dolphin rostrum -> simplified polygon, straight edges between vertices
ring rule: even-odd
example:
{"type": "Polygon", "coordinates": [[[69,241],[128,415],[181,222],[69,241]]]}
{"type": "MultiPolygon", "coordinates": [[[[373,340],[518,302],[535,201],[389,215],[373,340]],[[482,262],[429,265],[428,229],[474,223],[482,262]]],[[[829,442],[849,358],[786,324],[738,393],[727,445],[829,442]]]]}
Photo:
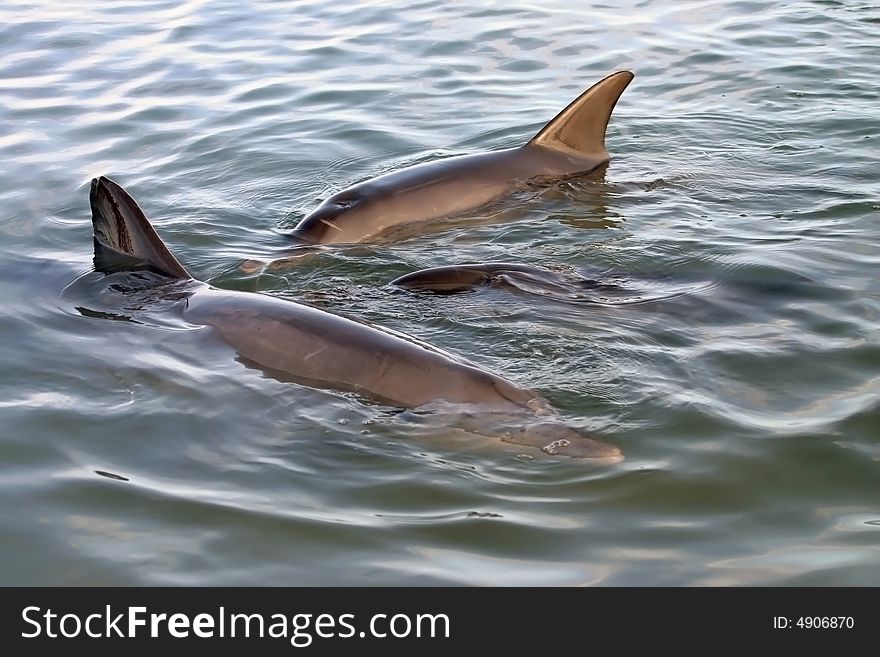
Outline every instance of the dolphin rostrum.
{"type": "Polygon", "coordinates": [[[352,391],[365,398],[403,408],[415,408],[442,402],[467,409],[461,429],[511,443],[541,448],[545,453],[584,458],[623,459],[617,447],[595,440],[562,423],[549,404],[535,393],[454,355],[403,334],[345,318],[295,302],[256,293],[221,290],[193,279],[166,247],[136,202],[121,186],[103,176],[92,181],[90,195],[94,236],[96,270],[110,272],[125,269],[147,269],[159,275],[153,279],[156,294],[176,301],[186,322],[210,327],[244,359],[267,372],[311,386],[352,391]]]}
{"type": "Polygon", "coordinates": [[[630,71],[618,71],[598,82],[578,97],[523,146],[512,149],[446,158],[413,166],[359,183],[328,198],[294,228],[292,235],[299,243],[307,244],[354,243],[368,240],[395,226],[460,215],[476,209],[522,186],[546,184],[564,177],[592,172],[610,159],[604,143],[607,125],[616,102],[634,76],[630,71]]]}

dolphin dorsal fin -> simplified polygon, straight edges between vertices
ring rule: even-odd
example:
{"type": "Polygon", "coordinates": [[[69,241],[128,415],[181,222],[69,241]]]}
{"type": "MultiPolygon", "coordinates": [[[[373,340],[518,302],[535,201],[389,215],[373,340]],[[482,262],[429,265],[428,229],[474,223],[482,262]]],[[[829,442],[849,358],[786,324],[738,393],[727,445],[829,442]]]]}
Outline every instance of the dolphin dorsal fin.
{"type": "Polygon", "coordinates": [[[111,271],[120,266],[127,268],[151,268],[167,276],[184,279],[192,278],[189,274],[171,253],[158,235],[141,208],[122,186],[104,176],[92,180],[90,194],[95,250],[95,263],[98,270],[111,271]]]}
{"type": "Polygon", "coordinates": [[[604,140],[608,122],[617,101],[634,76],[630,71],[620,71],[610,75],[593,85],[571,103],[530,140],[527,144],[535,144],[552,149],[566,151],[573,151],[579,154],[606,154],[604,140]]]}

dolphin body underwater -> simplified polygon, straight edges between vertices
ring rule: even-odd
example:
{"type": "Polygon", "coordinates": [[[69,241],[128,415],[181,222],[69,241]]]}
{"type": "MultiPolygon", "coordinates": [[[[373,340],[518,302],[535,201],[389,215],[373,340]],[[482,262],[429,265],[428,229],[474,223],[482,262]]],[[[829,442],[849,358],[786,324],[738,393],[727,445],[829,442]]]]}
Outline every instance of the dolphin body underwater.
{"type": "Polygon", "coordinates": [[[259,293],[220,290],[194,279],[169,251],[137,203],[122,187],[105,177],[92,180],[90,193],[96,269],[106,273],[122,270],[149,270],[160,276],[144,279],[142,284],[155,286],[155,294],[176,300],[186,323],[208,326],[243,358],[271,374],[279,373],[304,385],[348,391],[384,404],[411,409],[447,402],[460,411],[464,430],[513,444],[534,447],[553,455],[621,461],[619,448],[588,437],[563,423],[546,401],[535,393],[454,355],[403,334],[391,330],[354,321],[305,305],[259,293]]]}
{"type": "Polygon", "coordinates": [[[291,235],[301,245],[365,242],[394,227],[459,215],[478,208],[523,186],[547,184],[569,176],[587,174],[610,160],[604,142],[608,121],[617,101],[634,76],[630,71],[618,71],[599,81],[579,96],[523,146],[505,150],[446,158],[413,166],[359,183],[330,197],[297,224],[291,235]]]}
{"type": "Polygon", "coordinates": [[[409,273],[392,280],[389,285],[412,291],[445,294],[454,294],[473,290],[478,287],[498,287],[551,295],[555,293],[556,297],[595,303],[609,302],[615,296],[620,297],[628,291],[621,285],[583,277],[577,274],[560,272],[537,266],[514,263],[469,263],[464,264],[429,268],[409,273]]]}

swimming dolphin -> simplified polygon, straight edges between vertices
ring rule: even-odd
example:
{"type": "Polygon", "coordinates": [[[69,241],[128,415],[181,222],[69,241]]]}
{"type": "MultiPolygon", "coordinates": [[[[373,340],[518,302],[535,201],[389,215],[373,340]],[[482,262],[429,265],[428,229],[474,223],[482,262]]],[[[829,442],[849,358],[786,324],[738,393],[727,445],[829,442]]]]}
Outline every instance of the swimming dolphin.
{"type": "Polygon", "coordinates": [[[440,401],[468,408],[466,430],[516,444],[537,447],[547,453],[586,458],[622,459],[619,448],[587,437],[562,423],[546,401],[532,391],[429,344],[391,330],[361,323],[298,303],[257,293],[221,290],[193,279],[166,247],[137,203],[122,187],[105,177],[92,180],[90,193],[96,269],[107,272],[123,269],[147,269],[159,274],[156,293],[178,301],[184,320],[192,324],[209,326],[243,358],[268,372],[311,386],[353,391],[361,396],[402,408],[416,408],[440,401]]]}
{"type": "Polygon", "coordinates": [[[420,292],[431,292],[441,294],[452,294],[471,290],[480,286],[509,287],[528,290],[534,288],[551,292],[561,289],[582,291],[602,289],[608,286],[598,281],[556,271],[542,267],[512,263],[470,263],[429,268],[416,271],[401,276],[391,281],[389,285],[420,292]]]}
{"type": "Polygon", "coordinates": [[[702,289],[714,286],[712,282],[704,279],[678,276],[671,278],[667,275],[655,273],[619,273],[594,267],[587,277],[580,271],[569,268],[553,268],[515,263],[496,263],[490,262],[440,266],[410,272],[390,281],[389,286],[413,292],[449,295],[474,291],[481,287],[491,287],[538,296],[549,300],[569,303],[614,306],[644,304],[670,300],[686,295],[692,295],[702,289]]]}
{"type": "Polygon", "coordinates": [[[486,153],[452,157],[413,166],[359,183],[328,198],[294,228],[292,235],[300,244],[354,243],[368,240],[394,226],[459,215],[478,208],[526,184],[545,184],[564,177],[593,171],[610,159],[604,143],[607,125],[616,102],[634,76],[630,71],[620,71],[610,75],[589,88],[561,112],[522,147],[486,153]]]}

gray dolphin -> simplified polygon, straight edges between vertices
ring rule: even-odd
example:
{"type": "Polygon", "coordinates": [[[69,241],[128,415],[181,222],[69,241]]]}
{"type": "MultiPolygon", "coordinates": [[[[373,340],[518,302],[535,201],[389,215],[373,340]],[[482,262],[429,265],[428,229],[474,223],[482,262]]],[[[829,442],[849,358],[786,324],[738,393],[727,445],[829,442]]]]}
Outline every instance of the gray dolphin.
{"type": "Polygon", "coordinates": [[[352,243],[368,240],[395,226],[458,215],[478,208],[526,184],[546,184],[563,177],[591,172],[610,160],[604,142],[607,125],[616,102],[634,76],[630,71],[620,71],[610,75],[586,90],[522,147],[486,153],[453,157],[416,165],[362,182],[330,197],[297,225],[292,234],[297,241],[307,244],[352,243]]]}
{"type": "Polygon", "coordinates": [[[479,286],[490,286],[522,288],[524,286],[552,290],[563,287],[570,288],[574,286],[583,289],[592,289],[602,287],[602,283],[570,274],[566,274],[542,267],[515,263],[469,263],[423,269],[403,275],[391,281],[389,285],[417,291],[453,294],[471,290],[479,286]]]}
{"type": "Polygon", "coordinates": [[[436,267],[415,271],[392,280],[389,285],[417,292],[428,292],[440,294],[452,294],[469,291],[482,286],[488,286],[518,290],[560,300],[610,305],[641,302],[643,298],[630,288],[605,276],[597,279],[584,277],[572,271],[559,271],[538,266],[510,263],[470,263],[436,267]]]}
{"type": "Polygon", "coordinates": [[[148,269],[158,274],[155,293],[177,301],[184,319],[192,324],[209,326],[244,359],[270,373],[312,386],[353,391],[364,397],[399,407],[416,408],[440,401],[467,407],[462,428],[511,443],[540,448],[546,453],[585,458],[622,459],[619,448],[587,437],[561,422],[545,400],[529,390],[454,355],[406,335],[391,330],[361,323],[301,304],[256,293],[221,290],[193,279],[166,247],[136,202],[121,186],[103,176],[92,181],[90,195],[94,236],[96,270],[108,272],[123,269],[148,269]]]}

